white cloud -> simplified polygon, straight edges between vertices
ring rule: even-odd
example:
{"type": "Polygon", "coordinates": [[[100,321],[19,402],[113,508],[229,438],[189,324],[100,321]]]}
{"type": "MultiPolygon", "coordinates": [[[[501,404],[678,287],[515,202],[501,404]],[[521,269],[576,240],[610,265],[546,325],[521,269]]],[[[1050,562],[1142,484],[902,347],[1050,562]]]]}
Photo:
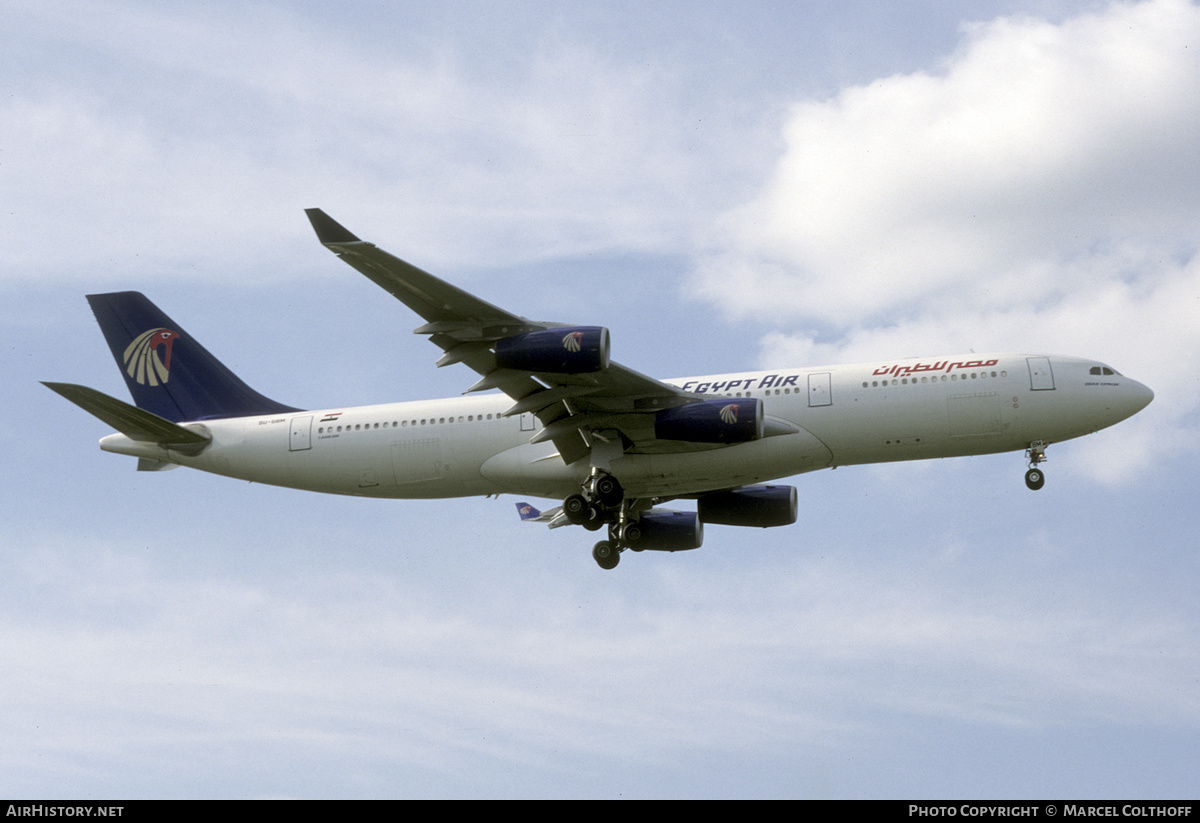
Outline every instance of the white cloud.
{"type": "MultiPolygon", "coordinates": [[[[42,542],[8,567],[8,591],[38,602],[34,613],[10,597],[0,615],[8,691],[4,732],[17,785],[47,785],[28,751],[76,768],[95,759],[122,764],[124,789],[150,778],[160,794],[176,769],[158,760],[161,746],[192,765],[200,785],[242,769],[269,787],[257,758],[274,751],[294,762],[325,763],[324,791],[345,791],[364,759],[407,773],[388,792],[417,791],[421,768],[461,774],[483,763],[547,769],[554,763],[690,764],[733,755],[745,747],[783,758],[881,735],[869,720],[878,713],[990,726],[1044,727],[1120,716],[1123,723],[1194,725],[1200,718],[1189,684],[1196,674],[1190,625],[1157,608],[1115,615],[1103,609],[1108,592],[1029,576],[1034,558],[1017,552],[1000,578],[979,577],[955,560],[892,557],[869,568],[802,558],[774,569],[741,567],[736,579],[719,569],[655,563],[615,588],[581,582],[577,591],[547,592],[544,580],[471,587],[472,597],[442,600],[456,573],[408,581],[404,563],[371,573],[345,570],[314,579],[309,568],[252,580],[174,568],[174,564],[95,544],[82,559],[76,547],[42,542]]],[[[605,785],[603,779],[572,778],[569,787],[605,785]]]]}
{"type": "MultiPolygon", "coordinates": [[[[386,51],[359,31],[321,30],[277,7],[230,22],[220,9],[162,11],[156,6],[109,4],[26,6],[22,23],[55,43],[49,60],[21,63],[15,91],[0,102],[0,129],[7,135],[2,173],[13,208],[2,227],[6,277],[43,276],[47,268],[87,275],[120,259],[125,270],[189,266],[209,274],[230,273],[228,248],[236,245],[240,267],[280,271],[277,238],[308,234],[300,208],[319,205],[380,242],[389,226],[405,254],[431,267],[509,263],[610,250],[674,250],[688,241],[695,217],[725,208],[712,182],[732,174],[737,163],[712,163],[719,143],[738,139],[717,126],[697,132],[694,118],[680,115],[683,80],[676,69],[652,61],[623,61],[571,37],[546,41],[507,60],[473,61],[458,43],[430,38],[386,51]]],[[[710,122],[733,115],[707,111],[710,122]]]]}
{"type": "Polygon", "coordinates": [[[942,73],[895,76],[841,92],[835,99],[796,104],[784,128],[786,150],[759,197],[725,216],[713,255],[701,270],[705,291],[735,312],[822,318],[837,323],[913,313],[934,302],[995,309],[1056,299],[1061,293],[1084,285],[1072,260],[1131,245],[1175,255],[1195,249],[1192,231],[1200,217],[1200,167],[1193,161],[1200,141],[1200,9],[1178,0],[1158,0],[1136,5],[1122,4],[1056,25],[1032,19],[1003,19],[970,28],[963,48],[948,59],[942,73]]]}

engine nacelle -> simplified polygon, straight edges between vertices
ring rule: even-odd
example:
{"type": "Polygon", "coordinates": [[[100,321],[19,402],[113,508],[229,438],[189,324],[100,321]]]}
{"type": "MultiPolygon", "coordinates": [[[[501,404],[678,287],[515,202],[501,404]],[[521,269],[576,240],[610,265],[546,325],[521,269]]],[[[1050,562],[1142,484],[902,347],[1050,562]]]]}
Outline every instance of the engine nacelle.
{"type": "Polygon", "coordinates": [[[671,552],[689,550],[700,547],[703,541],[703,524],[697,513],[663,510],[651,510],[643,513],[633,528],[638,532],[638,536],[628,540],[630,547],[636,550],[650,550],[671,552]]]}
{"type": "Polygon", "coordinates": [[[538,372],[569,374],[591,373],[603,370],[609,366],[609,333],[606,327],[563,327],[534,331],[499,340],[495,346],[497,364],[501,368],[538,372]]]}
{"type": "Polygon", "coordinates": [[[723,398],[696,402],[657,412],[655,420],[655,436],[659,439],[711,443],[740,443],[762,438],[764,425],[763,404],[759,398],[723,398]]]}
{"type": "Polygon", "coordinates": [[[790,525],[796,522],[798,514],[797,493],[795,487],[758,485],[742,487],[727,491],[703,496],[698,499],[698,513],[701,520],[706,523],[752,527],[769,527],[790,525]]]}

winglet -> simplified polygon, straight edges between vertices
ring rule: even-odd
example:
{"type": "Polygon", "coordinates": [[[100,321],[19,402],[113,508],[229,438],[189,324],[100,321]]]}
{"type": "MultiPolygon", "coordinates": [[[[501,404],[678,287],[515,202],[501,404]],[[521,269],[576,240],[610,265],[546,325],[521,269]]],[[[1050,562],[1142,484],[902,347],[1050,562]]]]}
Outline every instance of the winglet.
{"type": "Polygon", "coordinates": [[[319,240],[323,244],[361,242],[359,238],[317,207],[304,210],[317,235],[319,240]]]}

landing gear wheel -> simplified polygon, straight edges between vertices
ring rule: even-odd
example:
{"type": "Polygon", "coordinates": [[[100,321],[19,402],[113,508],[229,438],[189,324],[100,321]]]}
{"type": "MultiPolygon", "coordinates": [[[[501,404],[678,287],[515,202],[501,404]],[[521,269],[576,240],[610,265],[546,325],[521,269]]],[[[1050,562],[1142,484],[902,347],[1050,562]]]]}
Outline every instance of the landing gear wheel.
{"type": "Polygon", "coordinates": [[[593,557],[601,568],[606,570],[610,570],[616,567],[619,562],[620,556],[619,552],[613,544],[607,541],[602,541],[595,544],[592,553],[593,557]]]}
{"type": "Polygon", "coordinates": [[[589,503],[583,495],[578,494],[574,494],[567,497],[563,503],[563,511],[566,516],[572,523],[581,524],[585,524],[589,519],[589,503]]]}
{"type": "Polygon", "coordinates": [[[1025,483],[1030,490],[1038,490],[1043,487],[1045,480],[1044,474],[1040,469],[1034,468],[1030,468],[1025,475],[1025,483]]]}
{"type": "Polygon", "coordinates": [[[615,508],[620,504],[624,496],[623,488],[617,479],[611,475],[602,474],[596,477],[594,487],[596,497],[602,505],[608,508],[615,508]]]}
{"type": "Polygon", "coordinates": [[[605,525],[605,521],[600,510],[596,506],[588,504],[584,517],[586,518],[580,523],[586,530],[593,531],[598,530],[605,525]]]}

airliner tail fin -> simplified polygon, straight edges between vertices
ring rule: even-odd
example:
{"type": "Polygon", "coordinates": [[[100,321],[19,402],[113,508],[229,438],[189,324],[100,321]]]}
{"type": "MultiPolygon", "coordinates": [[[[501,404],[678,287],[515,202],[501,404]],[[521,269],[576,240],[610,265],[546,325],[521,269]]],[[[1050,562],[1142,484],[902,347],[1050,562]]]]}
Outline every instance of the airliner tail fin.
{"type": "Polygon", "coordinates": [[[254,391],[148,299],[138,292],[128,291],[87,296],[89,302],[138,408],[169,421],[174,422],[292,412],[298,410],[276,402],[254,391]]]}

